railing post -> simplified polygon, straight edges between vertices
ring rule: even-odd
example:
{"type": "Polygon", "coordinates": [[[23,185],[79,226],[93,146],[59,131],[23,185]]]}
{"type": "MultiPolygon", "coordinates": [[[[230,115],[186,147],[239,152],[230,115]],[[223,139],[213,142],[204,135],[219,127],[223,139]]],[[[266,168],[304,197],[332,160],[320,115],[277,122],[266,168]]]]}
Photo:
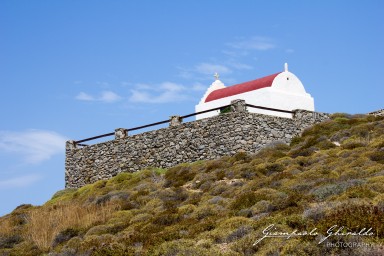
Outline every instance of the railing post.
{"type": "Polygon", "coordinates": [[[232,100],[231,103],[231,108],[232,112],[245,112],[247,111],[246,107],[246,103],[245,100],[237,99],[236,100],[232,100]]]}
{"type": "Polygon", "coordinates": [[[172,127],[177,126],[181,124],[183,119],[182,118],[181,116],[175,115],[174,116],[170,116],[170,121],[169,126],[172,127]]]}
{"type": "Polygon", "coordinates": [[[68,140],[70,141],[66,141],[66,149],[69,150],[75,149],[77,148],[76,145],[76,141],[72,140],[68,140]]]}
{"type": "Polygon", "coordinates": [[[115,130],[115,140],[122,139],[126,138],[128,136],[128,132],[127,129],[122,128],[118,128],[116,129],[115,130]]]}

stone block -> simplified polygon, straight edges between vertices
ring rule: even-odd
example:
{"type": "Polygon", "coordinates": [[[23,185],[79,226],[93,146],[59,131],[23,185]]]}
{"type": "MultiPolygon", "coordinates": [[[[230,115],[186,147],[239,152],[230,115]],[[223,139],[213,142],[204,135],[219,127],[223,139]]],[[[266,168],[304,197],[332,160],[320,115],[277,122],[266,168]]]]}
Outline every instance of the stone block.
{"type": "Polygon", "coordinates": [[[180,116],[176,115],[172,116],[170,116],[170,121],[169,125],[170,127],[179,126],[182,122],[182,118],[180,116]]]}
{"type": "Polygon", "coordinates": [[[246,103],[245,100],[235,99],[237,100],[232,100],[231,103],[231,108],[232,112],[245,112],[247,111],[246,107],[246,103]]]}
{"type": "Polygon", "coordinates": [[[127,129],[123,128],[118,128],[116,129],[115,130],[115,140],[123,139],[127,137],[128,137],[128,133],[127,129]]]}

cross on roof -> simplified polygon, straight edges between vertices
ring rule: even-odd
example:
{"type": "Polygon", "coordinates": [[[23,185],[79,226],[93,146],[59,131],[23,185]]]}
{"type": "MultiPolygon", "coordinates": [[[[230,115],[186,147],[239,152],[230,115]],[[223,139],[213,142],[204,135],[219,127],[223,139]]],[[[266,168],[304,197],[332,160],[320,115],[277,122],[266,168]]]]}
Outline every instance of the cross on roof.
{"type": "Polygon", "coordinates": [[[219,79],[219,75],[216,71],[214,75],[216,81],[217,80],[219,79]]]}

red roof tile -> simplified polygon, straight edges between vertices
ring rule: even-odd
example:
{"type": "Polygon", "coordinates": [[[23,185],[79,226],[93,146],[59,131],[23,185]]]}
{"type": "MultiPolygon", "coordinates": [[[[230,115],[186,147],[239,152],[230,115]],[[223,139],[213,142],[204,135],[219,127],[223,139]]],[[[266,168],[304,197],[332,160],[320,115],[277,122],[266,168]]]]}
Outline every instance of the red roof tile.
{"type": "Polygon", "coordinates": [[[221,89],[216,90],[210,93],[206,99],[205,102],[209,102],[215,100],[231,96],[259,89],[271,86],[273,81],[278,74],[280,74],[281,73],[278,73],[271,75],[254,80],[235,85],[221,89]]]}

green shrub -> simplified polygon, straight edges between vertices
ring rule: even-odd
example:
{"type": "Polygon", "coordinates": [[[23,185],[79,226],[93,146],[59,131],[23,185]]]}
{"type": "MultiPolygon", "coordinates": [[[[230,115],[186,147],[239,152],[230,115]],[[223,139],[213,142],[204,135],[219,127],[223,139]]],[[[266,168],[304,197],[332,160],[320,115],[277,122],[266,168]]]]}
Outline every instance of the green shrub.
{"type": "Polygon", "coordinates": [[[124,201],[128,200],[128,199],[130,196],[130,194],[124,191],[120,191],[116,192],[117,191],[112,191],[107,194],[99,196],[98,196],[91,202],[97,205],[103,205],[110,201],[120,201],[118,200],[124,201]]]}
{"type": "Polygon", "coordinates": [[[228,161],[224,161],[223,159],[218,159],[216,160],[212,160],[207,162],[206,166],[204,171],[207,172],[211,172],[213,170],[217,170],[217,169],[221,170],[227,167],[230,167],[229,159],[228,161]]]}
{"type": "Polygon", "coordinates": [[[379,176],[370,178],[368,183],[371,190],[372,189],[374,191],[384,195],[384,175],[384,171],[381,172],[383,175],[380,175],[380,173],[377,174],[381,176],[379,176]]]}
{"type": "Polygon", "coordinates": [[[197,246],[195,241],[193,240],[180,239],[174,241],[166,242],[160,245],[159,247],[155,248],[149,252],[149,255],[158,256],[163,255],[170,256],[183,255],[187,256],[202,255],[220,255],[222,254],[218,251],[212,248],[211,249],[207,249],[203,247],[197,246]]]}
{"type": "Polygon", "coordinates": [[[310,219],[314,221],[314,222],[318,222],[319,220],[323,219],[325,215],[328,208],[326,204],[327,203],[322,202],[320,203],[316,203],[309,206],[303,211],[302,215],[304,219],[310,219]]]}
{"type": "Polygon", "coordinates": [[[215,172],[216,176],[217,181],[218,180],[220,180],[224,179],[226,175],[225,174],[225,170],[219,170],[215,172]]]}
{"type": "MultiPolygon", "coordinates": [[[[97,225],[99,226],[94,226],[89,229],[85,235],[86,236],[98,235],[107,234],[109,233],[109,225],[97,225]]],[[[59,232],[59,241],[55,242],[54,241],[54,246],[66,241],[65,240],[61,241],[60,241],[62,236],[59,232]]],[[[72,239],[71,238],[70,236],[68,240],[72,239]]],[[[63,239],[65,238],[65,234],[63,237],[64,237],[63,239]]]]}
{"type": "Polygon", "coordinates": [[[132,224],[142,222],[142,223],[146,223],[152,220],[152,214],[146,213],[140,213],[138,214],[137,214],[130,219],[129,223],[132,224]]]}
{"type": "Polygon", "coordinates": [[[191,237],[194,237],[203,233],[203,232],[210,231],[215,229],[217,225],[216,220],[217,220],[217,216],[216,216],[212,215],[214,216],[209,216],[194,222],[192,222],[193,224],[188,226],[188,231],[191,237]]]}
{"type": "Polygon", "coordinates": [[[379,150],[381,151],[376,151],[370,154],[369,157],[372,161],[375,161],[379,163],[384,164],[384,150],[379,150]]]}
{"type": "Polygon", "coordinates": [[[290,154],[291,157],[294,158],[301,156],[307,157],[310,156],[315,153],[318,149],[317,147],[311,147],[309,148],[301,148],[294,150],[291,151],[290,154]]]}
{"type": "MultiPolygon", "coordinates": [[[[244,255],[249,256],[254,255],[258,255],[258,248],[255,246],[253,246],[253,242],[254,243],[256,239],[252,236],[246,235],[246,236],[239,240],[232,243],[230,247],[234,252],[238,253],[237,255],[244,255]]],[[[236,255],[237,254],[233,253],[232,255],[236,255]]]]}
{"type": "Polygon", "coordinates": [[[156,195],[159,199],[163,201],[163,206],[167,209],[175,208],[188,198],[189,195],[185,188],[180,187],[176,187],[171,189],[163,190],[157,195],[156,195]]]}
{"type": "Polygon", "coordinates": [[[303,137],[299,136],[296,136],[292,138],[290,144],[291,148],[292,147],[299,144],[299,143],[303,142],[303,137]]]}
{"type": "Polygon", "coordinates": [[[12,234],[14,235],[6,236],[0,235],[0,249],[7,248],[12,248],[17,244],[21,243],[23,240],[21,236],[17,234],[12,234]]]}
{"type": "Polygon", "coordinates": [[[366,144],[360,141],[349,141],[347,142],[342,144],[342,148],[345,149],[356,149],[354,148],[362,147],[366,146],[366,144]]]}
{"type": "Polygon", "coordinates": [[[359,179],[352,179],[350,180],[333,184],[334,183],[328,184],[327,184],[317,187],[310,191],[310,194],[314,196],[317,201],[323,201],[330,196],[339,195],[344,192],[349,188],[361,185],[365,183],[363,180],[359,179]]]}
{"type": "Polygon", "coordinates": [[[258,174],[253,167],[247,164],[246,166],[242,166],[238,171],[238,175],[236,175],[237,177],[242,178],[249,180],[253,179],[258,176],[258,174]]]}
{"type": "Polygon", "coordinates": [[[10,254],[6,253],[3,255],[8,255],[12,256],[15,255],[29,256],[33,256],[44,255],[42,251],[38,248],[36,244],[33,243],[28,241],[25,241],[18,244],[14,245],[10,254]]]}
{"type": "Polygon", "coordinates": [[[78,235],[80,231],[72,228],[68,228],[58,233],[55,237],[52,243],[52,247],[56,247],[58,245],[68,241],[72,238],[78,235]]]}
{"type": "Polygon", "coordinates": [[[282,172],[285,168],[284,166],[278,163],[266,163],[268,164],[261,165],[260,164],[256,170],[261,173],[265,175],[269,176],[274,173],[278,172],[282,172]]]}
{"type": "Polygon", "coordinates": [[[337,146],[328,139],[324,139],[326,140],[323,140],[319,142],[318,141],[317,147],[318,145],[319,149],[325,150],[329,149],[334,148],[337,146]]]}
{"type": "Polygon", "coordinates": [[[332,225],[337,225],[340,227],[344,226],[350,229],[359,228],[372,228],[377,238],[384,238],[384,211],[377,206],[357,202],[350,201],[345,203],[338,207],[332,209],[326,214],[325,218],[320,221],[317,225],[322,232],[326,231],[329,227],[329,220],[332,220],[332,225]]]}
{"type": "Polygon", "coordinates": [[[259,200],[255,195],[253,191],[249,191],[251,192],[245,192],[234,198],[234,200],[231,205],[231,209],[238,211],[242,209],[251,207],[252,206],[259,200]]]}
{"type": "Polygon", "coordinates": [[[341,118],[350,119],[351,117],[351,115],[347,113],[334,113],[330,115],[330,118],[333,119],[341,118]]]}
{"type": "Polygon", "coordinates": [[[78,189],[71,188],[67,188],[69,189],[64,189],[56,192],[52,197],[51,200],[57,199],[61,197],[64,197],[75,192],[78,189]]]}
{"type": "Polygon", "coordinates": [[[304,240],[299,238],[297,239],[289,239],[286,244],[282,247],[281,254],[282,255],[295,255],[299,256],[316,255],[325,255],[320,252],[320,246],[315,243],[317,242],[311,241],[302,241],[304,240]]]}
{"type": "Polygon", "coordinates": [[[222,206],[218,205],[214,205],[210,204],[211,205],[203,206],[202,206],[198,208],[192,213],[191,217],[197,219],[197,220],[201,220],[207,218],[215,216],[217,217],[223,214],[224,213],[223,210],[224,210],[222,206]]]}
{"type": "MultiPolygon", "coordinates": [[[[80,248],[80,252],[87,252],[87,253],[91,252],[91,255],[100,256],[120,256],[127,255],[127,250],[126,246],[122,243],[119,243],[115,237],[111,235],[107,234],[106,235],[96,236],[91,236],[85,237],[85,238],[82,242],[80,248]]],[[[80,255],[83,253],[77,253],[80,255]]]]}
{"type": "Polygon", "coordinates": [[[220,108],[220,114],[224,114],[227,113],[232,112],[231,106],[226,106],[228,107],[220,108]]]}
{"type": "Polygon", "coordinates": [[[165,182],[164,186],[167,187],[179,187],[183,185],[187,182],[193,180],[196,175],[196,172],[192,170],[193,169],[189,166],[179,165],[177,166],[169,169],[165,174],[164,179],[165,177],[165,182]]]}
{"type": "Polygon", "coordinates": [[[275,207],[270,201],[266,200],[261,200],[257,202],[251,207],[251,209],[254,215],[261,213],[265,213],[272,212],[275,208],[275,207]]]}
{"type": "Polygon", "coordinates": [[[193,193],[189,193],[188,199],[185,200],[183,204],[191,204],[196,205],[200,203],[203,193],[199,192],[191,192],[193,193]]]}
{"type": "Polygon", "coordinates": [[[123,182],[132,178],[132,173],[124,172],[122,172],[118,174],[117,175],[109,181],[112,183],[123,183],[123,182]]]}
{"type": "MultiPolygon", "coordinates": [[[[288,154],[285,153],[289,150],[289,148],[286,144],[278,143],[277,144],[273,144],[267,147],[261,149],[255,156],[264,162],[268,161],[269,162],[273,162],[280,158],[284,157],[288,154]]],[[[254,163],[259,160],[255,159],[252,162],[254,163]]]]}
{"type": "Polygon", "coordinates": [[[251,161],[252,159],[249,154],[248,154],[245,152],[240,152],[236,153],[233,157],[232,155],[232,158],[228,161],[232,163],[242,161],[242,163],[247,163],[251,161]]]}
{"type": "Polygon", "coordinates": [[[358,187],[353,187],[348,189],[345,193],[345,196],[349,198],[370,198],[370,199],[374,198],[377,194],[371,190],[366,186],[356,186],[358,187]]]}
{"type": "Polygon", "coordinates": [[[224,192],[228,192],[228,194],[231,194],[231,186],[228,184],[224,182],[219,182],[221,183],[215,184],[210,191],[210,194],[214,196],[222,195],[224,192]]]}
{"type": "Polygon", "coordinates": [[[345,188],[337,184],[327,184],[316,188],[310,192],[315,197],[317,201],[323,201],[330,196],[335,195],[337,195],[343,192],[344,192],[345,188]]]}
{"type": "Polygon", "coordinates": [[[178,214],[173,212],[174,211],[167,210],[157,215],[153,218],[152,223],[157,225],[168,226],[174,224],[180,220],[180,218],[178,214]]]}
{"type": "Polygon", "coordinates": [[[250,226],[246,225],[238,228],[229,234],[228,235],[226,239],[227,242],[229,243],[240,239],[250,233],[254,229],[250,226]]]}

